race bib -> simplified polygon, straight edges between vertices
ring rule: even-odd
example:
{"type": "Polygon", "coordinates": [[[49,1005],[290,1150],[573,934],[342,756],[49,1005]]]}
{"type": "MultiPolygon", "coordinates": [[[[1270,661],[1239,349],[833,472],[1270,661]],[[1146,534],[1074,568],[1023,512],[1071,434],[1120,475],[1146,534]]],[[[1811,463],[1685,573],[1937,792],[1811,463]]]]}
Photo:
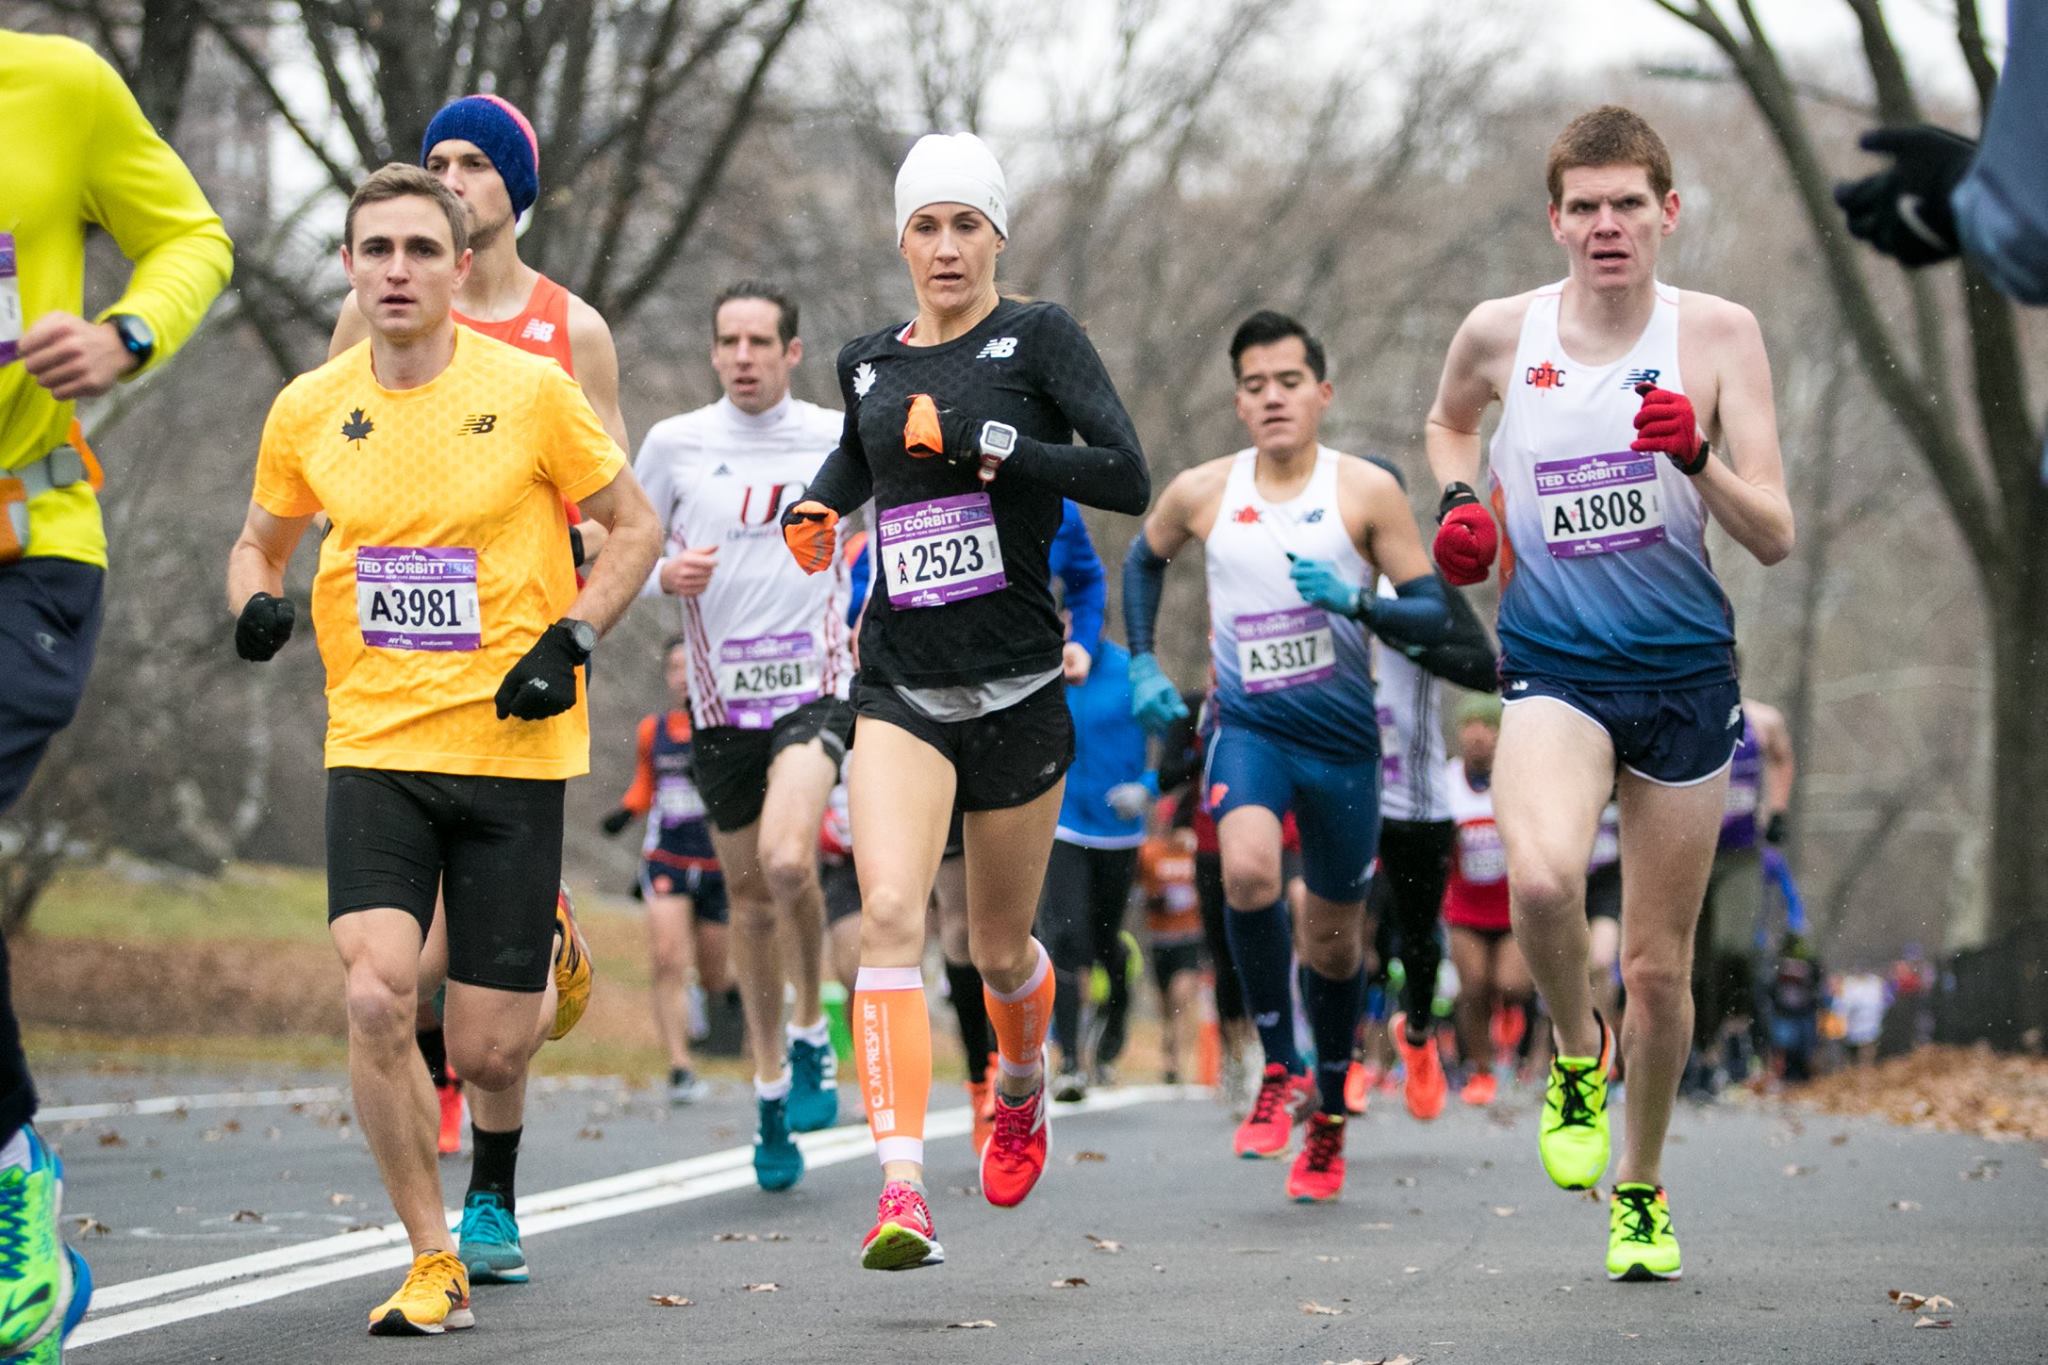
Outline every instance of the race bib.
{"type": "Polygon", "coordinates": [[[1503,881],[1507,875],[1505,851],[1496,825],[1490,819],[1461,825],[1458,831],[1460,871],[1467,882],[1477,885],[1492,885],[1503,881]]]}
{"type": "Polygon", "coordinates": [[[883,510],[877,521],[878,549],[888,600],[897,609],[932,607],[1004,590],[1007,582],[989,495],[973,493],[883,510]]]}
{"type": "Polygon", "coordinates": [[[1660,456],[1626,451],[1535,463],[1533,467],[1543,534],[1553,557],[1572,558],[1632,550],[1667,539],[1656,461],[1660,456]]]}
{"type": "Polygon", "coordinates": [[[1404,767],[1400,750],[1393,709],[1381,703],[1375,710],[1379,734],[1383,789],[1402,785],[1404,767]]]}
{"type": "Polygon", "coordinates": [[[355,554],[359,626],[365,644],[372,647],[435,652],[479,650],[481,642],[476,550],[461,548],[359,547],[355,554]]]}
{"type": "Polygon", "coordinates": [[[693,782],[681,778],[665,778],[658,782],[655,801],[655,814],[663,828],[673,828],[679,825],[704,819],[706,812],[701,795],[693,782]]]}
{"type": "Polygon", "coordinates": [[[1260,693],[1319,682],[1335,676],[1334,643],[1326,612],[1311,605],[1272,612],[1238,615],[1234,622],[1241,679],[1246,693],[1260,693]]]}
{"type": "Polygon", "coordinates": [[[821,695],[822,656],[814,638],[808,631],[789,634],[728,640],[721,645],[718,667],[719,686],[729,723],[741,729],[768,729],[782,716],[821,695]]]}
{"type": "Polygon", "coordinates": [[[17,358],[20,340],[23,334],[23,310],[20,293],[15,239],[12,233],[0,233],[0,365],[11,363],[17,358]]]}

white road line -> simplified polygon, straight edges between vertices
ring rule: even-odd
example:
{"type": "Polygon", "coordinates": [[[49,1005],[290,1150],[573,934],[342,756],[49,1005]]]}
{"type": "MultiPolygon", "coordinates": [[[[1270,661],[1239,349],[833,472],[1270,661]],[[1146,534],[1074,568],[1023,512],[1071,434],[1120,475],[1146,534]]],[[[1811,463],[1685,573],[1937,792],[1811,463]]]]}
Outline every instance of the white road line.
{"type": "MultiPolygon", "coordinates": [[[[42,1107],[35,1117],[44,1124],[134,1116],[147,1116],[199,1110],[345,1102],[349,1097],[345,1089],[334,1086],[163,1096],[131,1100],[42,1107]]],[[[535,1093],[613,1089],[627,1086],[624,1078],[612,1076],[535,1077],[529,1087],[535,1093]]]]}
{"type": "MultiPolygon", "coordinates": [[[[95,1291],[93,1311],[66,1345],[72,1349],[402,1267],[411,1260],[403,1228],[395,1224],[104,1287],[95,1291]],[[105,1311],[228,1281],[240,1282],[168,1303],[110,1313],[105,1311]]],[[[751,1144],[520,1198],[522,1241],[556,1230],[611,1219],[752,1186],[751,1144]]],[[[864,1126],[839,1128],[798,1138],[810,1169],[873,1157],[872,1139],[864,1126]]],[[[1077,1104],[1055,1106],[1060,1114],[1098,1113],[1198,1094],[1186,1087],[1135,1086],[1094,1095],[1077,1104]]],[[[964,1135],[972,1128],[970,1110],[960,1106],[931,1113],[926,1124],[927,1139],[964,1135]]]]}

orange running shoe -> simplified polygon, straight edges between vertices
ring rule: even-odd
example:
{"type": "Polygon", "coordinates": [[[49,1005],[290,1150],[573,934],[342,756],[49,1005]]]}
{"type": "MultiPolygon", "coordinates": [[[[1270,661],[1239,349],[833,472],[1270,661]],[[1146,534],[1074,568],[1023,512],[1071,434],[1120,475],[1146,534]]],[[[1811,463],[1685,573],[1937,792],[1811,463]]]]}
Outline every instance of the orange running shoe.
{"type": "Polygon", "coordinates": [[[984,1148],[993,1131],[995,1083],[990,1073],[978,1082],[969,1080],[965,1084],[973,1117],[973,1123],[971,1136],[974,1150],[978,1155],[984,1148]]]}
{"type": "Polygon", "coordinates": [[[1233,1149],[1237,1156],[1248,1159],[1266,1159],[1281,1156],[1289,1145],[1294,1121],[1315,1102],[1315,1090],[1311,1077],[1290,1075],[1282,1063],[1267,1064],[1251,1112],[1235,1133],[1233,1149]]]}
{"type": "Polygon", "coordinates": [[[436,1086],[439,1109],[439,1124],[437,1147],[439,1154],[445,1156],[458,1154],[461,1150],[465,1112],[465,1104],[461,1082],[451,1071],[447,1084],[436,1086]]]}
{"type": "Polygon", "coordinates": [[[1466,1082],[1460,1093],[1461,1102],[1471,1106],[1482,1107],[1492,1105],[1497,1097],[1497,1080],[1491,1072],[1475,1072],[1466,1082]]]}
{"type": "Polygon", "coordinates": [[[920,1190],[905,1181],[887,1182],[879,1198],[877,1223],[862,1243],[861,1267],[873,1270],[905,1270],[944,1263],[944,1251],[937,1238],[927,1202],[920,1190]]]}
{"type": "Polygon", "coordinates": [[[1520,1006],[1504,1002],[1496,1006],[1491,1021],[1491,1038],[1498,1053],[1505,1055],[1512,1055],[1518,1052],[1527,1026],[1527,1016],[1520,1006]]]}
{"type": "Polygon", "coordinates": [[[1390,1028],[1405,1070],[1404,1099],[1411,1116],[1419,1120],[1428,1121],[1440,1116],[1447,1097],[1448,1085],[1434,1033],[1427,1033],[1420,1044],[1410,1044],[1405,1014],[1395,1015],[1390,1028]]]}
{"type": "Polygon", "coordinates": [[[996,1207],[1014,1207],[1022,1202],[1043,1174],[1049,1151],[1049,1102],[1043,1079],[1032,1095],[1016,1103],[999,1094],[995,1098],[993,1131],[981,1154],[980,1177],[985,1198],[996,1207]]]}
{"type": "Polygon", "coordinates": [[[1345,1175],[1344,1138],[1347,1125],[1346,1116],[1316,1112],[1308,1120],[1303,1148],[1293,1163],[1287,1183],[1288,1197],[1297,1203],[1332,1202],[1340,1196],[1345,1175]]]}
{"type": "Polygon", "coordinates": [[[1353,1116],[1363,1116],[1367,1111],[1371,1090],[1377,1079],[1376,1069],[1354,1060],[1348,1068],[1345,1082],[1344,1099],[1347,1113],[1353,1116]]]}

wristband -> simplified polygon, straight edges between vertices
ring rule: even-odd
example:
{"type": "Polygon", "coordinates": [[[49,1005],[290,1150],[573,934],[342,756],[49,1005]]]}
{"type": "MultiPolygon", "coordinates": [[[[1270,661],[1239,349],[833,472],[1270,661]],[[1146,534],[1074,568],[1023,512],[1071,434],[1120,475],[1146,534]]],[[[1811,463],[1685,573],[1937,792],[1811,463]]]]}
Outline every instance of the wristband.
{"type": "Polygon", "coordinates": [[[1474,490],[1466,483],[1455,481],[1444,486],[1437,513],[1439,524],[1456,507],[1467,503],[1478,504],[1479,500],[1474,490]]]}
{"type": "Polygon", "coordinates": [[[581,568],[585,562],[585,549],[582,535],[579,527],[573,525],[568,528],[568,532],[572,554],[572,563],[574,567],[581,568]]]}

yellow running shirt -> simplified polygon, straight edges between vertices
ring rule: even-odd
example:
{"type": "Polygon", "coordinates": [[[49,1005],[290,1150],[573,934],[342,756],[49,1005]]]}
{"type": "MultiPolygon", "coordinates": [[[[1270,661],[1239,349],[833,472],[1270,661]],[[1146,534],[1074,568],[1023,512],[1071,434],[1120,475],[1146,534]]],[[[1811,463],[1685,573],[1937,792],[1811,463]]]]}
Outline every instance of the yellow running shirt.
{"type": "Polygon", "coordinates": [[[292,382],[273,404],[263,434],[252,497],[259,506],[284,519],[326,511],[334,526],[322,543],[311,613],[327,677],[326,765],[546,780],[572,777],[588,771],[588,718],[585,704],[545,721],[498,720],[493,697],[507,672],[550,624],[564,616],[577,594],[562,500],[580,501],[606,487],[624,467],[623,454],[602,427],[577,384],[556,364],[457,326],[453,362],[420,388],[391,391],[376,384],[367,340],[292,382]]]}

